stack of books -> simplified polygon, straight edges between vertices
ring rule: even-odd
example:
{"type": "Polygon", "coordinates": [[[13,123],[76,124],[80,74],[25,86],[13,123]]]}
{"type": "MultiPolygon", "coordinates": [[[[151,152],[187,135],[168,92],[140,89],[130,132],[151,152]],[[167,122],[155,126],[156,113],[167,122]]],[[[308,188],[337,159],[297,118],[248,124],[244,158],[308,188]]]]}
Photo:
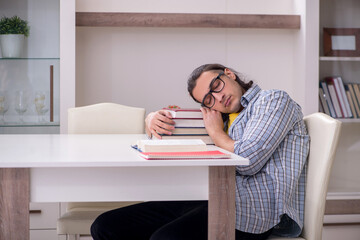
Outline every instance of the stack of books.
{"type": "Polygon", "coordinates": [[[325,113],[335,118],[360,118],[360,85],[356,83],[346,83],[344,84],[341,77],[327,77],[322,81],[320,83],[319,91],[320,111],[325,113]]]}
{"type": "Polygon", "coordinates": [[[212,140],[206,131],[201,110],[200,109],[180,108],[163,108],[168,111],[172,114],[173,119],[172,119],[175,123],[175,128],[172,132],[172,135],[162,135],[162,139],[200,139],[204,141],[208,145],[214,144],[212,140]]]}

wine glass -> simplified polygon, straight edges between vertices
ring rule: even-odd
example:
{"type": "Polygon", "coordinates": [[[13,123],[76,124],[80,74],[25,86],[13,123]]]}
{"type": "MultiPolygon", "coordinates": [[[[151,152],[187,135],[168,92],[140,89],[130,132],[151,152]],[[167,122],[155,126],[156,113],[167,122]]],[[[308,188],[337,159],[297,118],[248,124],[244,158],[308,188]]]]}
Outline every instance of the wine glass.
{"type": "Polygon", "coordinates": [[[5,123],[5,118],[4,116],[6,112],[7,112],[9,107],[8,102],[7,91],[0,91],[0,117],[1,115],[0,119],[0,123],[5,123]]]}
{"type": "Polygon", "coordinates": [[[22,124],[24,122],[23,117],[24,113],[27,111],[28,103],[28,95],[26,91],[16,91],[15,100],[15,110],[19,115],[19,120],[22,124]]]}
{"type": "Polygon", "coordinates": [[[44,117],[45,113],[49,110],[46,103],[46,92],[42,91],[39,91],[35,92],[35,99],[34,97],[35,108],[38,115],[38,122],[46,122],[44,117]]]}

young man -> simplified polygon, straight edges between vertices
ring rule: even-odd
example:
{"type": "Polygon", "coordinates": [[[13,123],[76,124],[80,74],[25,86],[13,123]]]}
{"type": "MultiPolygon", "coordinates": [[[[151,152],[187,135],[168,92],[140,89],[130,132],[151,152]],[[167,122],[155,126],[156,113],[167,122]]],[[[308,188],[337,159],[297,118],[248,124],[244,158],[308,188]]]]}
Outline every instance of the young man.
{"type": "MultiPolygon", "coordinates": [[[[192,98],[201,104],[206,129],[216,145],[250,160],[250,166],[236,166],[236,239],[266,239],[271,233],[283,236],[294,237],[299,235],[302,231],[304,215],[304,201],[306,170],[306,161],[309,149],[309,141],[300,106],[290,98],[288,94],[279,90],[271,90],[265,91],[251,82],[245,83],[236,72],[220,64],[207,64],[199,67],[193,71],[188,80],[188,90],[192,98]]],[[[115,239],[187,240],[196,239],[207,239],[207,201],[182,201],[178,202],[147,202],[107,212],[98,217],[91,229],[94,240],[115,239]]],[[[170,134],[174,128],[171,116],[167,111],[161,110],[149,114],[145,120],[147,134],[161,138],[160,134],[170,134]]]]}

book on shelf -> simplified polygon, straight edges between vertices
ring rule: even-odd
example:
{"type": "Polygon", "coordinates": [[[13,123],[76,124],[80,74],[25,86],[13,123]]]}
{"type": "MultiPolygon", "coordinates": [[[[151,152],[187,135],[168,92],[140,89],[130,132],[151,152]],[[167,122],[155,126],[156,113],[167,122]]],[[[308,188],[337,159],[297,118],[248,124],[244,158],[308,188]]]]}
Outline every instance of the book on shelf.
{"type": "Polygon", "coordinates": [[[353,85],[355,84],[350,83],[346,85],[348,86],[353,102],[354,102],[354,106],[358,117],[360,117],[360,102],[355,93],[354,87],[353,85]]]}
{"type": "Polygon", "coordinates": [[[349,86],[346,83],[344,86],[346,95],[349,102],[350,107],[352,114],[354,118],[358,118],[358,117],[355,107],[353,99],[350,92],[349,86]]]}
{"type": "Polygon", "coordinates": [[[142,152],[138,153],[144,158],[150,160],[156,160],[177,159],[220,159],[231,158],[231,154],[225,153],[221,151],[216,150],[214,151],[204,151],[192,152],[194,151],[188,152],[142,152]]]}
{"type": "Polygon", "coordinates": [[[344,117],[337,94],[335,88],[335,84],[332,78],[326,78],[325,81],[328,88],[329,93],[336,113],[336,115],[338,118],[342,118],[344,117]]]}
{"type": "Polygon", "coordinates": [[[359,84],[353,83],[352,84],[356,98],[359,105],[360,107],[360,89],[359,84]]]}
{"type": "Polygon", "coordinates": [[[324,114],[325,110],[323,108],[323,106],[320,100],[320,97],[319,100],[319,112],[323,112],[324,114]]]}
{"type": "Polygon", "coordinates": [[[328,106],[330,112],[330,116],[334,118],[338,117],[337,116],[333,105],[327,85],[325,81],[321,81],[320,83],[320,87],[322,90],[324,95],[323,95],[325,99],[328,106]]]}
{"type": "Polygon", "coordinates": [[[176,109],[170,108],[162,108],[170,112],[173,118],[179,119],[183,118],[188,119],[203,119],[203,117],[202,113],[200,109],[190,108],[174,108],[176,109]]]}
{"type": "Polygon", "coordinates": [[[207,146],[203,140],[199,139],[160,139],[162,140],[156,139],[152,139],[154,140],[138,140],[134,148],[142,152],[179,152],[202,151],[207,151],[207,146]]]}
{"type": "Polygon", "coordinates": [[[319,97],[320,107],[321,105],[322,109],[320,109],[320,111],[325,113],[330,116],[331,116],[327,101],[326,101],[323,90],[320,86],[319,91],[319,97]]]}
{"type": "Polygon", "coordinates": [[[339,95],[340,105],[343,110],[344,115],[346,118],[350,118],[353,117],[348,100],[348,99],[345,92],[344,84],[341,77],[333,77],[333,78],[335,82],[335,86],[337,93],[338,97],[339,95]]]}

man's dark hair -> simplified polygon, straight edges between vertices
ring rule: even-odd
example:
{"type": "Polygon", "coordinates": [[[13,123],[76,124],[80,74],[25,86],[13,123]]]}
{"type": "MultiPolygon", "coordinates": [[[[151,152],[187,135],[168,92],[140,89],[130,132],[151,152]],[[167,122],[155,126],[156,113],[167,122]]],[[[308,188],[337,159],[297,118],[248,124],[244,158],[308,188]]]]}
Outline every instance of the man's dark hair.
{"type": "MultiPolygon", "coordinates": [[[[218,72],[219,73],[225,71],[226,67],[220,64],[214,63],[216,64],[206,64],[202,65],[194,70],[193,71],[190,75],[187,82],[188,86],[188,91],[190,95],[194,100],[195,101],[201,103],[195,99],[193,95],[193,89],[195,88],[197,80],[200,76],[202,73],[210,71],[218,72]]],[[[246,91],[252,86],[253,82],[254,81],[250,81],[247,83],[239,77],[239,73],[230,68],[227,69],[229,69],[234,73],[236,77],[235,81],[246,91]]],[[[229,114],[227,113],[222,113],[222,115],[225,131],[228,127],[228,124],[229,114]]]]}
{"type": "MultiPolygon", "coordinates": [[[[199,102],[194,97],[192,92],[196,85],[196,82],[202,73],[210,71],[218,72],[219,73],[225,70],[227,67],[224,66],[220,64],[204,64],[194,70],[193,71],[190,75],[187,82],[188,86],[188,91],[191,97],[197,102],[199,102]]],[[[235,81],[246,91],[252,86],[253,82],[253,81],[246,83],[239,77],[239,73],[230,68],[227,68],[234,72],[234,73],[236,77],[235,81]]]]}

